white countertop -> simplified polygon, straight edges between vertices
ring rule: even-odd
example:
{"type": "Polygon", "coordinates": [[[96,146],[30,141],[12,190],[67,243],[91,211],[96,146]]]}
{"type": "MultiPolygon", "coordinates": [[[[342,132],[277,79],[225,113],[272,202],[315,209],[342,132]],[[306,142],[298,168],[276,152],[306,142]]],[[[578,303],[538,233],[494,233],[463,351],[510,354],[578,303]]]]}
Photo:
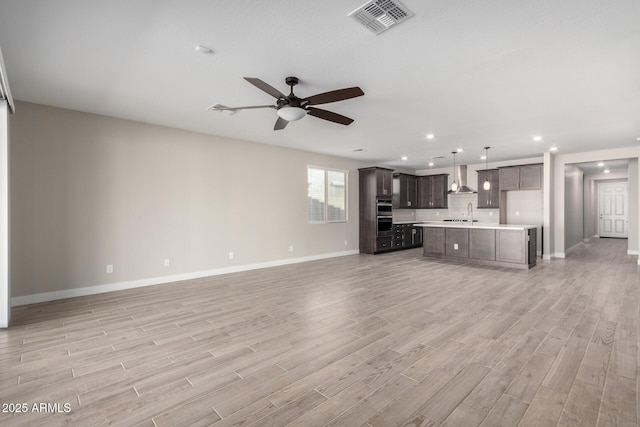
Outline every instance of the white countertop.
{"type": "Polygon", "coordinates": [[[533,225],[505,224],[487,223],[479,222],[473,223],[467,222],[463,223],[459,222],[453,222],[434,221],[430,222],[415,222],[413,225],[423,227],[435,227],[458,228],[494,229],[500,229],[523,230],[536,228],[539,226],[533,225]]]}

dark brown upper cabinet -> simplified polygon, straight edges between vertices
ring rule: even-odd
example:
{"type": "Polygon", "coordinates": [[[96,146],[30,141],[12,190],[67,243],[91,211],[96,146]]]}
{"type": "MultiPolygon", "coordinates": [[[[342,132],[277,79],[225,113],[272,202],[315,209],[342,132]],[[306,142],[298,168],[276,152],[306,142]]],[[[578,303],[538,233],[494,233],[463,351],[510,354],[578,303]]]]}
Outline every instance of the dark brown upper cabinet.
{"type": "Polygon", "coordinates": [[[487,170],[477,170],[477,189],[478,187],[477,195],[478,199],[477,208],[488,208],[497,209],[499,208],[500,196],[499,169],[491,169],[487,170]],[[490,183],[490,190],[484,190],[484,183],[487,179],[490,183]]]}
{"type": "Polygon", "coordinates": [[[376,178],[376,195],[380,197],[392,197],[393,193],[393,170],[380,168],[376,168],[375,174],[376,178]]]}
{"type": "Polygon", "coordinates": [[[418,179],[416,176],[400,173],[393,174],[393,208],[409,208],[414,209],[418,207],[418,179]]]}
{"type": "Polygon", "coordinates": [[[499,186],[501,191],[518,190],[527,190],[542,189],[542,164],[534,164],[532,165],[514,166],[499,168],[499,186]]]}
{"type": "Polygon", "coordinates": [[[420,208],[447,209],[447,204],[448,174],[441,174],[437,175],[418,176],[418,207],[420,208]]]}

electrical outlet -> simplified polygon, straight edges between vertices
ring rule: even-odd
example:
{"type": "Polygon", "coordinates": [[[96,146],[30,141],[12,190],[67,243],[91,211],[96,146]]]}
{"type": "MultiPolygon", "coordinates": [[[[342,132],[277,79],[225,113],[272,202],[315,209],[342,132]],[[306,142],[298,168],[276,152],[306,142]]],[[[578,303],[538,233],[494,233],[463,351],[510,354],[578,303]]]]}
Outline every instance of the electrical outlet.
{"type": "Polygon", "coordinates": [[[346,246],[348,245],[348,241],[346,239],[344,242],[345,247],[346,246]]]}
{"type": "Polygon", "coordinates": [[[438,215],[440,214],[437,210],[436,215],[436,216],[440,216],[438,215]]]}
{"type": "Polygon", "coordinates": [[[294,248],[292,244],[289,248],[289,251],[292,252],[294,251],[294,248]]]}
{"type": "Polygon", "coordinates": [[[170,259],[164,259],[164,267],[169,267],[170,265],[170,259]]]}
{"type": "Polygon", "coordinates": [[[454,250],[458,250],[458,244],[456,243],[454,243],[454,250]]]}
{"type": "Polygon", "coordinates": [[[112,264],[108,264],[107,266],[106,264],[106,273],[109,274],[113,273],[113,266],[112,264]]]}
{"type": "Polygon", "coordinates": [[[232,251],[230,252],[229,253],[229,259],[234,259],[234,252],[232,251]]]}
{"type": "Polygon", "coordinates": [[[489,216],[493,216],[493,212],[491,211],[489,211],[489,216]]]}

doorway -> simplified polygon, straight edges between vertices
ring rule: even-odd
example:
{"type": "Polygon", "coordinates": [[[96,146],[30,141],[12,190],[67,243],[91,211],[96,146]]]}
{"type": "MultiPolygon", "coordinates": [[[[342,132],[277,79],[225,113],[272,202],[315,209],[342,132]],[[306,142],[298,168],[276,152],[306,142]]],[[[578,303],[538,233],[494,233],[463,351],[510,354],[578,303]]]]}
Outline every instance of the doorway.
{"type": "Polygon", "coordinates": [[[598,235],[601,237],[624,238],[628,238],[628,182],[620,182],[610,183],[602,182],[598,184],[598,235]]]}

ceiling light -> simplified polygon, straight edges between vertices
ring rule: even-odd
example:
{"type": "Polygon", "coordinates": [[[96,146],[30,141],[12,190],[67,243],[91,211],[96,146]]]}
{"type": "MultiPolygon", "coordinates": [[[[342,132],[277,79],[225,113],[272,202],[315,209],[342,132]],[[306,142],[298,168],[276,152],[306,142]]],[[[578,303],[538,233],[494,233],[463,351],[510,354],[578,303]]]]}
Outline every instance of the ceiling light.
{"type": "MultiPolygon", "coordinates": [[[[486,190],[490,190],[491,188],[491,184],[488,178],[488,174],[485,175],[485,180],[483,184],[483,189],[486,190]]],[[[488,170],[488,150],[490,147],[486,146],[488,147],[484,147],[486,153],[484,157],[485,157],[486,163],[485,171],[488,170]]]]}
{"type": "Polygon", "coordinates": [[[434,166],[434,163],[433,162],[429,162],[428,165],[429,166],[434,166]]]}
{"type": "Polygon", "coordinates": [[[464,150],[462,148],[458,148],[457,151],[457,152],[461,152],[464,150]]]}
{"type": "Polygon", "coordinates": [[[480,159],[482,160],[484,160],[488,157],[484,156],[481,156],[480,159]]]}
{"type": "Polygon", "coordinates": [[[597,165],[597,166],[602,167],[604,166],[604,163],[603,162],[599,162],[597,165]]]}
{"type": "Polygon", "coordinates": [[[202,45],[197,45],[195,48],[196,52],[203,54],[210,54],[214,51],[212,49],[206,46],[202,45]]]}
{"type": "Polygon", "coordinates": [[[302,119],[306,114],[306,110],[302,108],[298,107],[290,107],[286,106],[278,109],[277,112],[278,116],[285,120],[289,122],[292,121],[296,121],[302,119]]]}
{"type": "Polygon", "coordinates": [[[542,141],[542,136],[537,135],[532,138],[534,142],[538,142],[542,141]]]}
{"type": "Polygon", "coordinates": [[[409,158],[407,156],[403,156],[401,159],[404,161],[405,161],[409,158]]]}
{"type": "Polygon", "coordinates": [[[556,147],[550,147],[549,151],[550,150],[552,152],[554,152],[558,150],[558,148],[556,147]]]}
{"type": "Polygon", "coordinates": [[[426,139],[431,140],[435,138],[435,135],[433,134],[427,134],[426,137],[426,139]]]}
{"type": "Polygon", "coordinates": [[[610,171],[611,170],[608,169],[604,170],[604,173],[610,173],[610,171]]]}

